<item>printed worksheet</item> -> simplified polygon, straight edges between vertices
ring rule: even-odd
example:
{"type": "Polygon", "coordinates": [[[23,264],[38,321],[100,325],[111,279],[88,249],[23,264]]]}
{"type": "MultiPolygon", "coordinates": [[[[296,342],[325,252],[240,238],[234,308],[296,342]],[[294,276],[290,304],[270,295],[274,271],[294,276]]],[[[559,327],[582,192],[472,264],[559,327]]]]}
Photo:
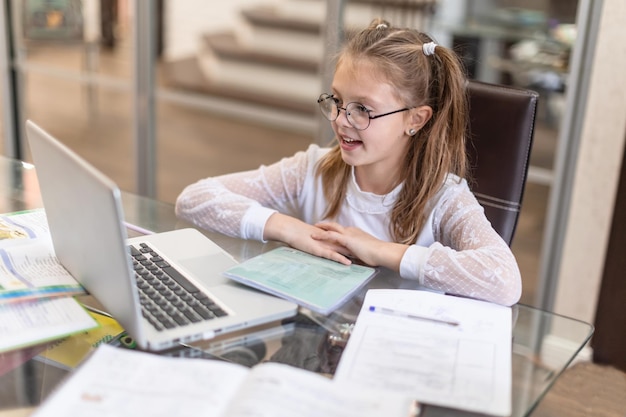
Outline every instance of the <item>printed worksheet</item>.
{"type": "Polygon", "coordinates": [[[512,320],[511,309],[490,303],[418,290],[383,290],[369,290],[335,375],[334,380],[405,394],[423,403],[495,415],[509,415],[511,411],[511,354],[512,320]]]}

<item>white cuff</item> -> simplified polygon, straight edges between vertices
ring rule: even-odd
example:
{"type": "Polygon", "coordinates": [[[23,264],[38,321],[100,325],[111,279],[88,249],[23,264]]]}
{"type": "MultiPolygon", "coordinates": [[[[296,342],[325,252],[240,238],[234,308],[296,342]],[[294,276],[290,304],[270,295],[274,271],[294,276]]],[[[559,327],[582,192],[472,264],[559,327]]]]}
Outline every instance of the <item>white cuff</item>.
{"type": "Polygon", "coordinates": [[[242,238],[256,240],[266,242],[263,238],[264,230],[265,225],[270,216],[278,211],[258,205],[252,205],[246,212],[242,220],[241,227],[241,234],[242,238]]]}
{"type": "Polygon", "coordinates": [[[416,280],[421,284],[423,284],[423,280],[422,269],[429,251],[429,248],[412,244],[405,252],[401,260],[399,271],[402,278],[416,280]]]}

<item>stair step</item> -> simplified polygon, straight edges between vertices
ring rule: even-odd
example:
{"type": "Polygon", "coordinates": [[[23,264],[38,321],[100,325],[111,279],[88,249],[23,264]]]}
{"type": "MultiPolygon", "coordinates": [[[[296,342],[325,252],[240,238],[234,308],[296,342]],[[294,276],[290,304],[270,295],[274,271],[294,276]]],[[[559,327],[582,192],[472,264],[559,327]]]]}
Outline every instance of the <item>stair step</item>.
{"type": "MultiPolygon", "coordinates": [[[[410,25],[417,22],[423,23],[432,17],[440,0],[349,0],[345,5],[343,20],[346,28],[353,30],[358,30],[368,25],[375,18],[381,17],[398,23],[410,25]]],[[[326,2],[321,0],[289,0],[277,5],[278,13],[284,19],[292,18],[298,20],[302,20],[323,27],[326,21],[326,2]]]]}
{"type": "Polygon", "coordinates": [[[282,97],[277,97],[266,94],[260,94],[245,88],[229,85],[222,85],[208,80],[201,68],[197,58],[195,57],[191,57],[169,61],[163,63],[163,81],[166,86],[184,90],[197,94],[206,94],[215,97],[222,97],[226,99],[270,107],[312,117],[318,112],[314,103],[307,103],[282,97]]]}
{"type": "Polygon", "coordinates": [[[289,57],[307,62],[319,63],[322,59],[324,53],[322,27],[322,19],[319,13],[309,13],[300,15],[287,12],[282,7],[254,6],[241,11],[242,18],[241,23],[235,30],[237,40],[241,46],[264,54],[282,57],[289,57]]]}
{"type": "MultiPolygon", "coordinates": [[[[286,7],[257,6],[241,10],[242,23],[236,31],[204,34],[201,38],[201,46],[197,56],[179,59],[163,63],[163,79],[166,85],[198,94],[221,98],[246,105],[274,108],[280,112],[313,119],[318,111],[315,103],[321,87],[319,73],[323,52],[323,27],[325,15],[325,5],[323,1],[302,0],[300,8],[295,0],[286,7]]],[[[437,1],[431,0],[414,1],[406,0],[351,0],[346,10],[346,26],[348,32],[368,24],[374,11],[394,9],[408,11],[431,6],[437,1]]]]}
{"type": "Polygon", "coordinates": [[[319,65],[316,61],[293,57],[277,55],[255,50],[242,45],[238,42],[233,33],[218,33],[205,36],[201,49],[197,55],[200,70],[211,84],[225,88],[248,92],[253,94],[273,96],[277,100],[285,100],[289,102],[298,102],[303,106],[313,106],[319,94],[321,81],[318,72],[319,65]]]}
{"type": "Polygon", "coordinates": [[[274,7],[264,6],[258,6],[242,10],[241,13],[242,17],[248,21],[253,25],[257,26],[270,28],[276,30],[280,30],[292,32],[300,32],[321,36],[322,30],[320,22],[316,22],[295,16],[284,16],[277,12],[274,7]]]}
{"type": "Polygon", "coordinates": [[[215,53],[218,58],[249,63],[289,69],[311,73],[317,73],[319,70],[319,63],[317,60],[300,58],[273,53],[270,51],[262,51],[256,50],[241,44],[233,33],[223,32],[219,33],[206,34],[202,37],[203,47],[209,49],[215,53]]]}
{"type": "Polygon", "coordinates": [[[435,7],[440,0],[350,0],[351,3],[359,3],[377,7],[382,8],[392,8],[408,10],[427,10],[435,7]]]}

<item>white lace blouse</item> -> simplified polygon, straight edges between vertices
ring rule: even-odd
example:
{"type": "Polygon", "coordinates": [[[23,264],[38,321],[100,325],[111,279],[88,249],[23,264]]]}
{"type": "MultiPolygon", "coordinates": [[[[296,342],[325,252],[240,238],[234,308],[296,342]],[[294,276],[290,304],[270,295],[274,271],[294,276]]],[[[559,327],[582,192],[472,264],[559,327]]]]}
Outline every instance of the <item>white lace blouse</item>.
{"type": "MultiPolygon", "coordinates": [[[[491,226],[484,213],[465,181],[451,174],[439,193],[433,198],[428,207],[429,217],[416,242],[408,248],[401,261],[400,274],[403,278],[416,280],[423,286],[448,293],[466,296],[506,305],[516,304],[521,295],[521,277],[516,261],[509,247],[491,226]]],[[[323,193],[320,179],[315,176],[315,164],[329,149],[311,145],[307,150],[268,166],[262,166],[256,170],[225,175],[201,180],[185,188],[176,201],[176,214],[202,228],[245,239],[263,240],[263,229],[268,218],[276,211],[298,218],[310,224],[322,221],[327,204],[323,193]]],[[[382,240],[392,241],[389,231],[389,215],[402,185],[383,196],[361,191],[353,177],[338,217],[332,220],[344,226],[355,226],[382,240]]]]}

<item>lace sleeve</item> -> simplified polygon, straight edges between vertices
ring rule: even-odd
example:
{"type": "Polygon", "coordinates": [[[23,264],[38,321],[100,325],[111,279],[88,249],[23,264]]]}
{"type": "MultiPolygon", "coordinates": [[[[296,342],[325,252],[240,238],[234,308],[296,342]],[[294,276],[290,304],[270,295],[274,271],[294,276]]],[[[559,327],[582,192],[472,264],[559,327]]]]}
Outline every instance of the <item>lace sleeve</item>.
{"type": "Polygon", "coordinates": [[[240,238],[262,240],[263,230],[266,221],[275,211],[290,212],[293,208],[290,203],[294,202],[300,190],[307,171],[308,161],[306,152],[301,152],[268,166],[262,166],[255,170],[208,178],[199,181],[186,187],[176,200],[176,215],[202,228],[240,238]]]}
{"type": "Polygon", "coordinates": [[[509,247],[493,228],[484,215],[484,211],[468,188],[457,188],[452,190],[451,195],[445,197],[443,204],[435,212],[435,233],[437,242],[430,247],[419,278],[423,285],[452,294],[462,295],[506,305],[512,305],[519,301],[521,294],[521,276],[516,260],[509,247]]]}

